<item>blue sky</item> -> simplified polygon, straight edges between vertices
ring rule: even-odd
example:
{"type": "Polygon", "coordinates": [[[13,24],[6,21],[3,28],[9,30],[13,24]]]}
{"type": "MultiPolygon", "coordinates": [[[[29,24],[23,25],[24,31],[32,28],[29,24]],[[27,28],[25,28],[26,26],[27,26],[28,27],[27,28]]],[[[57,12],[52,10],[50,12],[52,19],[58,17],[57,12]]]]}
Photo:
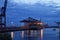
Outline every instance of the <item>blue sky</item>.
{"type": "MultiPolygon", "coordinates": [[[[7,14],[6,12],[7,18],[7,26],[10,26],[12,21],[14,24],[14,25],[18,26],[22,24],[19,22],[19,21],[24,19],[28,17],[32,17],[37,19],[41,19],[44,23],[49,23],[49,25],[55,25],[56,20],[57,21],[60,21],[60,0],[8,0],[7,12],[6,10],[7,14]]],[[[0,1],[0,8],[2,5],[1,4],[3,4],[3,1],[1,0],[0,1]]]]}

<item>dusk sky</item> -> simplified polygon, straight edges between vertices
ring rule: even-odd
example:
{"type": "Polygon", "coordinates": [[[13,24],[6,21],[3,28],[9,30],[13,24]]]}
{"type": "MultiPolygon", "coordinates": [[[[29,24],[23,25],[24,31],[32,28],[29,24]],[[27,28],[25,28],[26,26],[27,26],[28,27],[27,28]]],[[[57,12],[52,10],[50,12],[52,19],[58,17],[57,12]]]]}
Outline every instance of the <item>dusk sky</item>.
{"type": "MultiPolygon", "coordinates": [[[[60,21],[60,0],[8,0],[7,11],[6,10],[7,14],[6,12],[7,18],[7,26],[10,26],[12,21],[14,24],[14,25],[19,26],[21,25],[19,21],[25,19],[29,17],[32,17],[39,20],[40,20],[41,18],[42,22],[47,23],[50,25],[55,25],[56,20],[57,21],[60,21]]],[[[3,6],[3,2],[5,1],[0,0],[0,7],[3,6]]]]}

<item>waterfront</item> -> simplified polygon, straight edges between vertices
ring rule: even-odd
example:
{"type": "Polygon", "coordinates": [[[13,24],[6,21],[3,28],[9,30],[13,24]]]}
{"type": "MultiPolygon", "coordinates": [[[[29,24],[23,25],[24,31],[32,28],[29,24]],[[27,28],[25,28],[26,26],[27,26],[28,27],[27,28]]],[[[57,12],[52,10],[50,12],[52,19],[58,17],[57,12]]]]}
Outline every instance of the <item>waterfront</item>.
{"type": "MultiPolygon", "coordinates": [[[[53,31],[54,28],[45,28],[44,31],[43,39],[41,40],[59,40],[59,35],[58,37],[59,33],[59,29],[57,28],[56,27],[56,31],[53,31]]],[[[40,37],[26,37],[22,38],[21,32],[17,31],[19,32],[15,32],[14,35],[14,36],[13,40],[40,40],[40,37]]]]}
{"type": "Polygon", "coordinates": [[[30,0],[24,0],[26,1],[22,0],[24,1],[18,0],[13,0],[15,1],[9,0],[2,0],[4,1],[0,0],[0,31],[2,34],[3,36],[2,38],[2,35],[0,39],[2,40],[2,39],[6,40],[7,39],[8,40],[7,36],[5,39],[5,35],[3,35],[4,34],[6,33],[4,32],[9,32],[10,33],[11,32],[12,33],[11,37],[9,36],[11,40],[12,37],[12,40],[60,40],[59,37],[60,37],[59,33],[60,33],[59,31],[60,29],[58,29],[56,28],[60,28],[60,14],[59,16],[60,10],[59,12],[60,8],[58,7],[60,7],[59,3],[60,5],[60,1],[58,0],[58,2],[56,1],[57,2],[50,0],[52,1],[45,1],[47,0],[43,1],[44,0],[40,1],[42,0],[35,1],[37,0],[32,0],[28,1],[30,0]],[[28,35],[24,32],[27,30],[28,30],[28,35]],[[41,30],[40,29],[44,29],[42,31],[43,31],[42,33],[41,30]],[[50,29],[53,27],[55,29],[50,29]],[[30,31],[33,30],[33,33],[30,31]],[[48,27],[52,26],[51,27],[51,28],[48,27]],[[30,34],[31,32],[32,34],[33,35],[30,34]],[[14,38],[13,36],[14,33],[14,38]],[[39,30],[40,30],[39,32],[38,30],[39,30]]]}

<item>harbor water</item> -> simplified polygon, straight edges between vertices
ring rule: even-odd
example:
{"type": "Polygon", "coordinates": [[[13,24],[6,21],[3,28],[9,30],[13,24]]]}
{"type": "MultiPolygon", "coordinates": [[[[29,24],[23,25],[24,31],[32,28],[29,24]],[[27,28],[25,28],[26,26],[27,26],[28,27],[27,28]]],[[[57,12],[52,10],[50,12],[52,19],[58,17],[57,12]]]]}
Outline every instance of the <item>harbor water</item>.
{"type": "MultiPolygon", "coordinates": [[[[40,35],[38,36],[32,35],[34,36],[25,36],[26,34],[23,35],[25,37],[22,37],[22,33],[21,31],[15,32],[14,31],[14,36],[12,40],[55,40],[59,40],[59,29],[57,28],[44,28],[46,29],[42,29],[44,30],[42,34],[42,39],[41,39],[40,35]]],[[[38,33],[40,32],[36,32],[36,33],[33,34],[40,34],[38,33]]]]}

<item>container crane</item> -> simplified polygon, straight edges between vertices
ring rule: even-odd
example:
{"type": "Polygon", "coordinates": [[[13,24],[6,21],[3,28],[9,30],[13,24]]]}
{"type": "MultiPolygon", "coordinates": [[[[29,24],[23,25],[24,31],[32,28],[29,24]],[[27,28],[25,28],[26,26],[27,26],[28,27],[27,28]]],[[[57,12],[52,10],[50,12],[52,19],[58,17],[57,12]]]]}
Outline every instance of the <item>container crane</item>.
{"type": "Polygon", "coordinates": [[[6,12],[7,4],[7,0],[4,0],[4,4],[3,7],[0,8],[0,25],[1,29],[4,28],[6,28],[6,12]]]}

